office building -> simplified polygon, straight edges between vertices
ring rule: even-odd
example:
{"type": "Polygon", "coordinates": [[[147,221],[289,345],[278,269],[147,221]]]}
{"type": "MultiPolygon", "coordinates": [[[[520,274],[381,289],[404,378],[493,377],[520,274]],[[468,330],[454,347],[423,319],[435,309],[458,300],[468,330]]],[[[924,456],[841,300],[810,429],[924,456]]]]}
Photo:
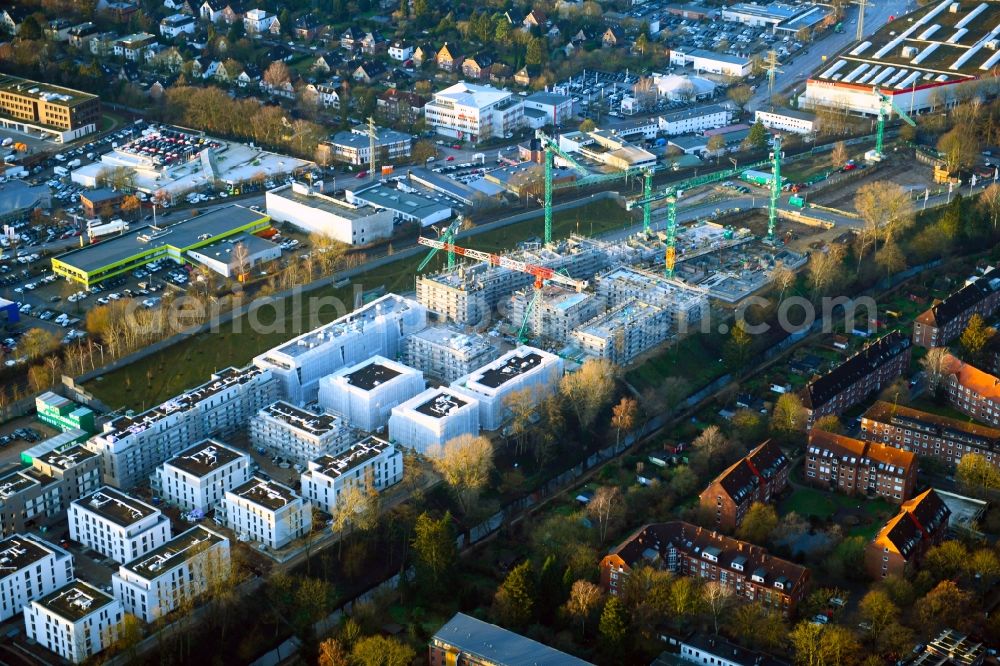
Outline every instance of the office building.
{"type": "Polygon", "coordinates": [[[433,635],[428,645],[428,663],[432,666],[450,666],[460,664],[464,666],[525,666],[534,664],[549,666],[590,666],[590,663],[498,626],[459,612],[433,635]]]}
{"type": "Polygon", "coordinates": [[[825,490],[837,491],[849,495],[863,495],[869,497],[879,497],[898,504],[908,500],[915,493],[917,470],[917,460],[913,453],[881,444],[862,441],[838,434],[813,429],[810,433],[805,460],[805,482],[825,490]]]}
{"type": "Polygon", "coordinates": [[[171,458],[158,467],[151,478],[152,489],[159,493],[164,502],[177,506],[184,512],[195,512],[203,516],[217,507],[224,497],[225,492],[236,486],[246,483],[250,479],[252,458],[245,452],[226,445],[216,439],[207,439],[171,458]]]}
{"type": "Polygon", "coordinates": [[[630,572],[637,567],[645,565],[683,575],[717,581],[731,591],[735,597],[790,615],[803,597],[809,578],[809,569],[771,555],[762,547],[726,536],[714,531],[681,521],[645,525],[611,551],[600,563],[601,585],[606,592],[616,596],[620,595],[630,572]]]}
{"type": "Polygon", "coordinates": [[[946,417],[879,400],[862,415],[860,436],[865,440],[879,443],[939,461],[949,467],[954,468],[965,454],[972,453],[980,455],[993,465],[1000,466],[1000,429],[979,425],[968,421],[946,417]]]}
{"type": "Polygon", "coordinates": [[[981,276],[970,278],[963,287],[942,300],[935,303],[914,319],[913,344],[924,347],[939,347],[947,345],[964,331],[973,315],[978,314],[985,319],[989,319],[995,312],[1000,304],[1000,278],[996,277],[992,268],[981,276]]]}
{"type": "Polygon", "coordinates": [[[446,387],[428,389],[407,401],[393,408],[389,421],[388,432],[391,441],[426,455],[431,447],[440,446],[461,435],[478,435],[480,429],[478,400],[468,395],[446,387]]]}
{"type": "Polygon", "coordinates": [[[759,109],[755,111],[755,122],[759,122],[766,128],[795,134],[806,135],[815,134],[818,128],[816,114],[809,112],[786,108],[777,108],[771,110],[759,109]]]}
{"type": "Polygon", "coordinates": [[[981,423],[994,427],[1000,426],[1000,379],[964,362],[949,353],[944,363],[945,371],[942,382],[950,404],[955,408],[981,423]]]}
{"type": "Polygon", "coordinates": [[[729,533],[739,527],[753,503],[770,503],[786,486],[791,462],[777,444],[768,440],[755,448],[743,458],[726,469],[707,486],[700,495],[700,505],[705,514],[714,516],[714,527],[729,533]]]}
{"type": "Polygon", "coordinates": [[[384,209],[380,210],[361,202],[350,203],[321,193],[307,184],[295,182],[268,191],[265,196],[267,211],[273,221],[288,223],[308,233],[320,233],[340,242],[351,245],[365,245],[393,235],[393,212],[384,209]]]}
{"type": "Polygon", "coordinates": [[[312,505],[300,497],[290,488],[274,481],[255,475],[246,483],[227,492],[224,501],[226,525],[241,537],[260,543],[271,549],[280,549],[295,539],[307,535],[312,528],[312,505]]]}
{"type": "Polygon", "coordinates": [[[32,535],[15,534],[0,541],[0,623],[20,613],[30,601],[40,598],[65,585],[74,579],[73,556],[59,547],[32,535]]]}
{"type": "Polygon", "coordinates": [[[427,377],[431,377],[446,385],[497,357],[499,351],[486,336],[476,333],[468,333],[449,325],[429,326],[408,336],[404,339],[402,359],[405,365],[420,371],[427,377]]]}
{"type": "Polygon", "coordinates": [[[573,118],[573,100],[572,96],[543,91],[537,91],[523,98],[523,103],[526,111],[530,109],[541,112],[546,120],[543,124],[558,126],[569,121],[573,118]]]}
{"type": "Polygon", "coordinates": [[[60,143],[73,141],[96,131],[100,116],[100,102],[98,96],[70,89],[8,75],[0,75],[0,126],[24,133],[34,132],[44,134],[60,143]]]}
{"type": "Polygon", "coordinates": [[[901,504],[899,512],[883,526],[873,540],[867,544],[864,555],[865,567],[869,576],[876,580],[892,575],[907,575],[917,567],[928,550],[942,541],[947,532],[950,510],[932,488],[901,504]]]}
{"type": "Polygon", "coordinates": [[[194,264],[206,267],[222,277],[243,281],[254,268],[280,258],[282,249],[279,244],[253,234],[231,236],[188,251],[188,256],[194,264]]]}
{"type": "MultiPolygon", "coordinates": [[[[371,138],[367,127],[359,126],[350,130],[335,133],[327,143],[333,160],[357,166],[367,167],[371,160],[371,138]]],[[[411,157],[412,135],[386,128],[376,127],[374,144],[376,161],[379,166],[411,157]]]]}
{"type": "Polygon", "coordinates": [[[519,96],[507,91],[497,89],[490,86],[459,82],[433,95],[433,99],[424,106],[425,119],[428,126],[443,135],[476,143],[492,138],[503,138],[524,126],[524,105],[519,96]]]}
{"type": "Polygon", "coordinates": [[[108,485],[124,488],[145,484],[156,467],[195,443],[211,437],[223,437],[244,429],[252,416],[276,399],[279,386],[273,379],[269,369],[251,366],[241,369],[227,368],[213,374],[210,381],[180,394],[158,406],[133,416],[122,416],[105,423],[103,431],[89,440],[84,446],[102,457],[102,477],[108,485]]]}
{"type": "Polygon", "coordinates": [[[120,567],[112,576],[114,595],[122,604],[124,610],[148,623],[152,623],[177,608],[187,598],[195,598],[209,590],[209,586],[229,579],[230,561],[230,547],[228,538],[199,525],[184,532],[144,555],[120,567]]]}
{"type": "Polygon", "coordinates": [[[498,430],[511,414],[508,402],[513,394],[526,390],[531,392],[534,402],[539,403],[545,398],[557,392],[563,372],[563,362],[560,357],[537,348],[522,345],[495,360],[452,383],[451,388],[475,398],[479,405],[479,422],[482,429],[489,430],[498,430]]]}
{"type": "Polygon", "coordinates": [[[70,538],[120,563],[128,562],[147,553],[167,541],[170,536],[170,521],[156,508],[129,496],[116,489],[105,486],[90,495],[71,503],[68,514],[70,538]]]}
{"type": "Polygon", "coordinates": [[[367,360],[320,379],[319,388],[319,404],[325,409],[343,416],[352,427],[367,432],[376,432],[387,425],[391,409],[424,390],[425,384],[422,372],[380,356],[375,356],[367,360]]]}
{"type": "Polygon", "coordinates": [[[319,379],[344,367],[356,364],[375,355],[391,358],[398,358],[404,337],[424,328],[428,322],[426,308],[418,302],[393,294],[387,294],[334,321],[297,337],[256,357],[253,361],[258,367],[268,369],[279,381],[279,398],[295,404],[305,404],[317,400],[319,379]]]}
{"type": "Polygon", "coordinates": [[[72,663],[78,664],[110,647],[117,639],[118,628],[123,619],[123,609],[119,601],[87,583],[75,580],[39,599],[33,600],[23,609],[27,637],[72,663]]]}
{"type": "Polygon", "coordinates": [[[365,492],[383,490],[402,480],[404,462],[402,454],[390,443],[370,435],[342,453],[334,456],[322,456],[308,463],[308,469],[300,475],[302,496],[318,508],[331,514],[335,513],[341,492],[353,486],[365,492]]]}
{"type": "Polygon", "coordinates": [[[331,414],[310,412],[283,401],[278,401],[260,410],[250,422],[250,437],[255,448],[262,449],[272,454],[287,458],[297,464],[304,466],[308,461],[325,454],[339,453],[356,440],[353,430],[344,418],[331,414]]]}
{"type": "Polygon", "coordinates": [[[858,403],[889,385],[897,378],[908,372],[911,353],[911,340],[898,331],[893,331],[870,343],[861,350],[824,375],[810,382],[802,391],[802,399],[810,424],[823,415],[838,415],[858,403]]]}

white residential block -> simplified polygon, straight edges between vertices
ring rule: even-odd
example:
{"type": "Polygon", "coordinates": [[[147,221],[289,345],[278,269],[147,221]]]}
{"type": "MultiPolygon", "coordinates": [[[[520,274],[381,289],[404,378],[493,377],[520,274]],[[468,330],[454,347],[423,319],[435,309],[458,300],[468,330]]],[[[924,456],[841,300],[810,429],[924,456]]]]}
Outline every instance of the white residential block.
{"type": "Polygon", "coordinates": [[[226,493],[224,503],[227,526],[243,538],[261,543],[272,549],[278,549],[309,532],[312,524],[311,504],[300,497],[288,487],[268,479],[255,476],[249,482],[226,493]]]}
{"type": "Polygon", "coordinates": [[[230,564],[230,546],[227,538],[198,524],[145,555],[119,568],[112,576],[114,595],[122,604],[125,611],[150,623],[177,608],[186,597],[196,597],[205,592],[214,578],[228,575],[230,564]]]}
{"type": "Polygon", "coordinates": [[[286,402],[279,401],[262,409],[250,422],[250,434],[253,445],[294,461],[304,466],[308,461],[325,454],[339,453],[356,440],[353,431],[343,418],[330,414],[317,414],[294,406],[286,402]]]}
{"type": "Polygon", "coordinates": [[[472,396],[479,402],[480,426],[486,430],[498,430],[508,417],[509,409],[506,402],[514,392],[526,389],[531,391],[537,403],[557,391],[563,372],[563,360],[558,356],[534,347],[521,346],[453,383],[452,388],[472,396]]]}
{"type": "Polygon", "coordinates": [[[375,356],[365,361],[341,370],[320,380],[319,387],[319,404],[325,409],[345,417],[352,427],[368,432],[373,432],[387,425],[391,409],[421,392],[426,387],[421,371],[379,356],[375,356]]]}
{"type": "Polygon", "coordinates": [[[433,445],[444,445],[447,441],[464,434],[478,435],[480,429],[478,400],[468,395],[446,387],[428,389],[393,409],[389,421],[389,435],[391,441],[425,454],[433,445]]]}
{"type": "Polygon", "coordinates": [[[251,455],[212,439],[207,439],[186,450],[158,467],[151,480],[152,488],[158,491],[165,502],[179,507],[186,512],[197,511],[203,514],[216,507],[223,499],[226,491],[249,480],[252,460],[251,455]]]}
{"type": "Polygon", "coordinates": [[[27,637],[73,663],[80,663],[109,647],[117,638],[117,629],[123,619],[123,609],[119,601],[83,581],[75,581],[25,606],[24,617],[27,637]]]}
{"type": "Polygon", "coordinates": [[[321,509],[333,514],[342,491],[353,486],[366,490],[370,488],[380,491],[403,480],[403,456],[392,444],[376,437],[371,436],[354,445],[344,453],[337,456],[324,456],[309,463],[309,467],[301,476],[302,495],[321,509]]]}
{"type": "Polygon", "coordinates": [[[156,508],[129,496],[115,489],[105,486],[89,496],[76,500],[70,506],[68,518],[70,538],[83,544],[121,563],[126,563],[150,551],[166,542],[170,536],[170,524],[168,519],[156,508]]]}
{"type": "Polygon", "coordinates": [[[17,534],[0,541],[0,621],[5,621],[17,614],[31,601],[42,597],[70,582],[74,577],[73,558],[70,553],[33,535],[17,534]]]}

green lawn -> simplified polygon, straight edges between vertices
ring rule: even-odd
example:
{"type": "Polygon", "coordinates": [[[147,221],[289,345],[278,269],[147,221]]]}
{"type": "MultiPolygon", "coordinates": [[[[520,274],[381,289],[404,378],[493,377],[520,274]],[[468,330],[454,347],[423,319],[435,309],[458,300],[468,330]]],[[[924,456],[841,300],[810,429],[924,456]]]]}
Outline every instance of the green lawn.
{"type": "MultiPolygon", "coordinates": [[[[88,383],[86,388],[111,408],[146,409],[186,389],[207,381],[212,371],[230,366],[244,366],[256,355],[297,335],[336,318],[340,312],[330,305],[317,312],[308,312],[306,308],[296,309],[290,301],[283,301],[274,308],[262,308],[258,320],[268,328],[263,332],[254,332],[246,317],[221,327],[219,332],[198,335],[88,383]]],[[[327,287],[308,292],[308,297],[334,297],[347,304],[352,303],[355,285],[366,292],[377,290],[400,293],[412,292],[415,286],[415,270],[423,256],[407,258],[364,272],[353,280],[351,285],[340,288],[327,287]]],[[[603,201],[553,216],[553,236],[562,238],[576,229],[593,226],[596,233],[624,227],[630,215],[610,201],[603,201]]],[[[513,247],[520,241],[543,234],[543,221],[540,217],[468,238],[466,242],[471,247],[491,250],[513,247]]],[[[444,253],[440,253],[427,270],[434,270],[445,263],[444,253]]]]}
{"type": "Polygon", "coordinates": [[[657,386],[668,376],[678,376],[687,379],[693,390],[697,390],[725,373],[725,368],[717,353],[706,347],[706,334],[696,334],[686,338],[664,350],[626,373],[627,380],[638,390],[657,386]]]}
{"type": "MultiPolygon", "coordinates": [[[[869,500],[864,498],[841,495],[810,488],[798,488],[779,505],[779,511],[783,516],[793,511],[804,517],[814,516],[821,519],[830,519],[841,508],[852,508],[860,504],[864,513],[873,517],[881,512],[892,511],[892,505],[882,500],[869,500]]],[[[857,529],[868,529],[868,525],[857,529]]]]}

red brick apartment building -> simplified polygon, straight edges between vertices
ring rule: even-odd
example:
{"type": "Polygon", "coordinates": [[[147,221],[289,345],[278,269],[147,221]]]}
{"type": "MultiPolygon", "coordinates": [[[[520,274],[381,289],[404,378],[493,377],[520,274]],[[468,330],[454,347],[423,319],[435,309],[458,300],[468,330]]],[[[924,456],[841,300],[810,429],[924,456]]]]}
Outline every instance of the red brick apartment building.
{"type": "Polygon", "coordinates": [[[917,469],[916,457],[913,453],[881,444],[863,441],[833,433],[813,429],[810,433],[806,454],[805,480],[808,484],[827,490],[833,490],[849,495],[865,495],[871,497],[881,497],[898,504],[910,499],[915,492],[917,469]]]}
{"type": "Polygon", "coordinates": [[[949,401],[952,406],[976,420],[992,426],[1000,426],[1000,379],[975,367],[949,354],[946,359],[944,385],[949,401]]]}
{"type": "Polygon", "coordinates": [[[861,418],[861,436],[868,441],[878,442],[923,456],[929,457],[952,466],[957,465],[965,453],[977,453],[995,465],[1000,466],[1000,430],[956,419],[945,417],[878,400],[861,418]]]}
{"type": "Polygon", "coordinates": [[[911,340],[898,331],[893,331],[870,344],[826,374],[810,382],[803,390],[802,400],[810,422],[824,415],[837,415],[888,385],[895,379],[908,371],[912,345],[911,340]]]}
{"type": "Polygon", "coordinates": [[[1000,280],[991,268],[983,276],[971,278],[963,287],[943,300],[933,305],[914,320],[913,344],[929,348],[943,346],[959,336],[966,327],[973,314],[979,314],[985,318],[993,314],[1000,303],[1000,280]]]}
{"type": "Polygon", "coordinates": [[[715,515],[715,528],[729,533],[738,527],[752,504],[756,502],[768,503],[786,487],[790,462],[778,445],[768,440],[754,449],[745,457],[721,473],[700,495],[700,504],[703,510],[715,515]]]}
{"type": "Polygon", "coordinates": [[[740,598],[791,613],[802,598],[809,579],[809,569],[771,555],[763,548],[681,520],[645,525],[612,550],[601,562],[601,583],[604,590],[613,595],[619,595],[629,573],[635,568],[645,565],[683,575],[718,581],[740,598]]]}
{"type": "Polygon", "coordinates": [[[917,566],[928,549],[942,541],[947,531],[950,511],[934,490],[930,489],[901,505],[899,513],[885,524],[873,540],[865,548],[865,568],[870,577],[877,579],[892,575],[904,575],[917,566]]]}

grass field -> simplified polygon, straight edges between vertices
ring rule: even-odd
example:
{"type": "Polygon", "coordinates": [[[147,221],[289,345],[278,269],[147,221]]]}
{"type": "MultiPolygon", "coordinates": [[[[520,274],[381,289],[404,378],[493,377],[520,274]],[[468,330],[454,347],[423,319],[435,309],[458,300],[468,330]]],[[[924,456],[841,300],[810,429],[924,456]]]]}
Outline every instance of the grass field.
{"type": "Polygon", "coordinates": [[[689,381],[692,388],[697,390],[725,373],[725,368],[717,353],[706,347],[707,336],[703,334],[697,334],[688,337],[657,354],[626,373],[627,381],[640,391],[646,388],[658,386],[666,377],[673,376],[683,377],[689,381]]]}
{"type": "Polygon", "coordinates": [[[881,500],[871,500],[864,498],[840,495],[809,488],[798,488],[779,505],[779,513],[785,515],[793,511],[801,516],[808,517],[812,516],[823,520],[827,520],[834,516],[840,508],[852,509],[860,505],[863,512],[867,515],[873,517],[882,512],[892,512],[893,508],[888,502],[881,500]]]}
{"type": "MultiPolygon", "coordinates": [[[[247,316],[221,327],[217,333],[206,333],[195,336],[88,383],[85,387],[111,408],[146,409],[186,389],[207,381],[212,371],[230,366],[244,366],[256,355],[299,334],[336,318],[337,313],[332,306],[314,313],[297,309],[287,300],[260,310],[258,320],[263,326],[251,327],[247,316]]],[[[352,303],[354,288],[359,287],[366,292],[377,290],[400,293],[414,290],[416,268],[423,256],[405,258],[360,274],[348,286],[340,288],[327,287],[308,292],[308,297],[334,297],[345,303],[352,303]]],[[[553,235],[557,238],[566,236],[578,227],[589,230],[592,223],[595,233],[626,227],[630,215],[611,201],[601,201],[553,216],[553,235]]],[[[490,250],[512,247],[518,242],[543,233],[542,217],[537,218],[468,238],[468,246],[490,250]]],[[[444,252],[427,269],[432,270],[444,265],[444,252]]]]}

